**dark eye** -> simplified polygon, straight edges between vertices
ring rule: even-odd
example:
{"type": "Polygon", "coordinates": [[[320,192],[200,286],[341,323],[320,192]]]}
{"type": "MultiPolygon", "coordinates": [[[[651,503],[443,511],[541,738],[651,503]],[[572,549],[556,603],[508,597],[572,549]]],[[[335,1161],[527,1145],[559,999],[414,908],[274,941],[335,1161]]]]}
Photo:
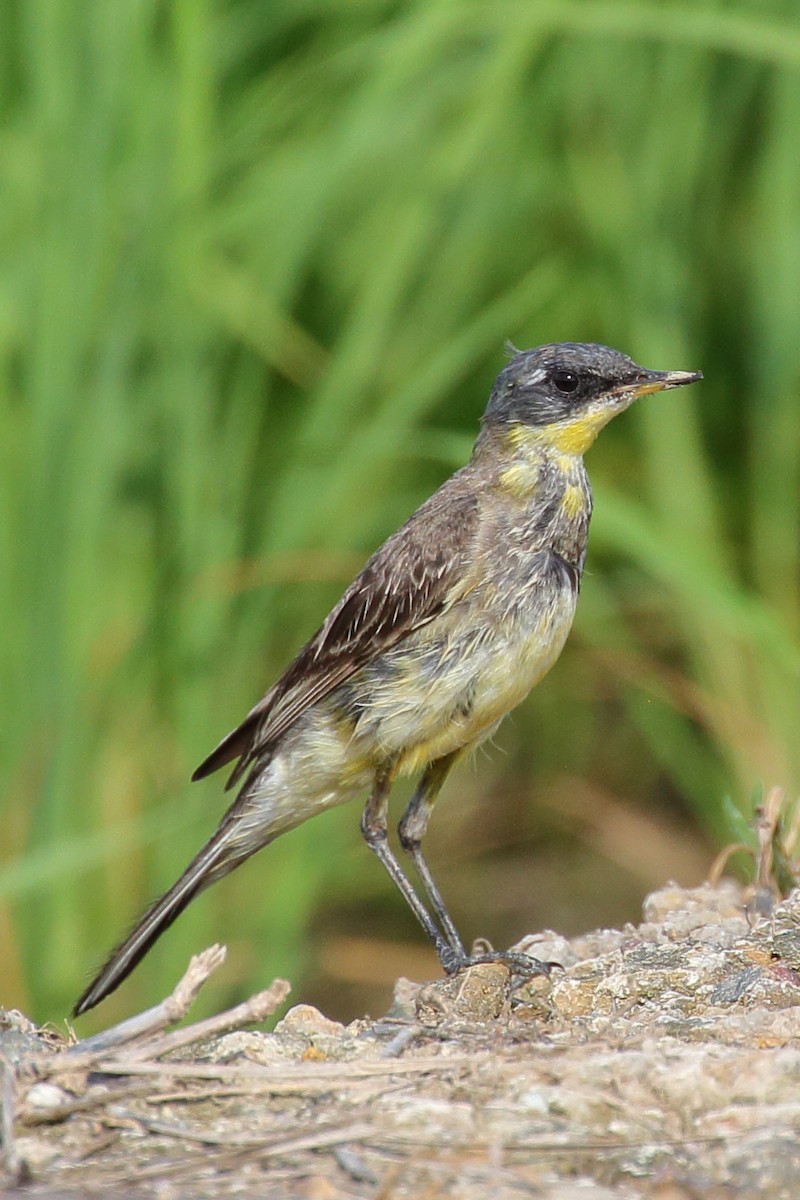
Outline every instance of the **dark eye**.
{"type": "Polygon", "coordinates": [[[573,372],[564,370],[553,371],[551,378],[553,383],[558,390],[563,393],[572,393],[578,388],[579,382],[578,375],[573,372]]]}

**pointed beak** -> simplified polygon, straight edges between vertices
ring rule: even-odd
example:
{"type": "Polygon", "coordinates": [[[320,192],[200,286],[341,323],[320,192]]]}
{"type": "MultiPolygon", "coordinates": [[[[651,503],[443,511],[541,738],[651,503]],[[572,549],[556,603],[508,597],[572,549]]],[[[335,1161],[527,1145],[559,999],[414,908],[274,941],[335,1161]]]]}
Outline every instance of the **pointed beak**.
{"type": "Polygon", "coordinates": [[[624,395],[636,398],[649,394],[684,386],[698,381],[703,378],[702,372],[672,371],[665,372],[651,371],[642,371],[637,377],[625,383],[616,391],[618,395],[624,395]]]}

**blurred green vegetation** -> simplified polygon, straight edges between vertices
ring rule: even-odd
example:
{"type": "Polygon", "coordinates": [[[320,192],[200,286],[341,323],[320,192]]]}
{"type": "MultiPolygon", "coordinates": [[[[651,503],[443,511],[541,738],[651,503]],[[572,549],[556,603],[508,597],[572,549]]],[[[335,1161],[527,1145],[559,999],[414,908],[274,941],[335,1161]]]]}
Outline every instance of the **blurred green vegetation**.
{"type": "MultiPolygon", "coordinates": [[[[637,896],[675,872],[693,883],[726,833],[724,798],[743,806],[758,783],[798,790],[800,669],[800,327],[800,22],[794,0],[728,3],[400,0],[129,0],[76,6],[65,0],[6,0],[0,9],[0,510],[1,802],[0,939],[4,1002],[41,1018],[62,1018],[88,972],[152,895],[169,885],[223,811],[222,779],[189,788],[190,770],[244,713],[320,621],[362,560],[467,455],[507,337],[520,347],[561,339],[606,341],[652,367],[704,369],[705,384],[641,404],[605,433],[590,458],[597,512],[576,630],[561,663],[476,762],[453,779],[433,823],[431,856],[465,933],[507,939],[547,923],[567,930],[634,914],[637,896]]],[[[394,975],[434,964],[376,862],[360,844],[357,810],[349,806],[296,831],[195,903],[100,1016],[101,1021],[156,1001],[197,948],[222,939],[232,952],[210,1005],[285,973],[351,1016],[394,975]]]]}

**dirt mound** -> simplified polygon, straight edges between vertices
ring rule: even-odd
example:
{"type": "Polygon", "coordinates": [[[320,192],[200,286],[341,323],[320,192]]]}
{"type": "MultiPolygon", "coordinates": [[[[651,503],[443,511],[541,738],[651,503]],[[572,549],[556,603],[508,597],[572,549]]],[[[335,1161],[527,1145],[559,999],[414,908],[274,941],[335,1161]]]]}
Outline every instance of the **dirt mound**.
{"type": "Polygon", "coordinates": [[[2,1111],[5,1186],[49,1197],[101,1194],[181,1200],[226,1195],[333,1200],[340,1198],[510,1200],[527,1195],[554,1200],[792,1198],[800,1193],[800,1044],[800,893],[795,893],[766,916],[748,916],[739,888],[729,883],[690,890],[668,887],[647,899],[642,924],[566,940],[552,933],[526,939],[518,948],[561,966],[521,984],[500,963],[477,966],[453,979],[421,984],[398,980],[393,1008],[384,1019],[341,1026],[304,1005],[292,1009],[271,1034],[240,1028],[277,1008],[288,988],[281,983],[233,1012],[166,1034],[221,956],[218,950],[199,957],[173,997],[124,1025],[70,1047],[38,1032],[16,1013],[0,1021],[0,1059],[5,1063],[2,1111]]]}

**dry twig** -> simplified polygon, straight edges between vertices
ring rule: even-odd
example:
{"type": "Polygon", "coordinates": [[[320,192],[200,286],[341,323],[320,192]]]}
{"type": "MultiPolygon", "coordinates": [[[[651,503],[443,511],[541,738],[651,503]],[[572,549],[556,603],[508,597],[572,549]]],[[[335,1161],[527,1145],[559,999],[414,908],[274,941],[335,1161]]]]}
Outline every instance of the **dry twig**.
{"type": "Polygon", "coordinates": [[[285,1000],[291,989],[287,980],[277,979],[268,988],[235,1007],[217,1015],[166,1035],[128,1049],[125,1054],[126,1060],[154,1059],[177,1048],[213,1037],[248,1024],[259,1023],[272,1014],[285,1000]]]}
{"type": "Polygon", "coordinates": [[[77,1059],[89,1061],[113,1048],[150,1038],[163,1029],[183,1019],[210,975],[222,964],[226,955],[226,947],[214,945],[192,957],[184,974],[171,994],[156,1006],[80,1042],[64,1051],[72,1057],[72,1066],[77,1066],[77,1059]]]}

